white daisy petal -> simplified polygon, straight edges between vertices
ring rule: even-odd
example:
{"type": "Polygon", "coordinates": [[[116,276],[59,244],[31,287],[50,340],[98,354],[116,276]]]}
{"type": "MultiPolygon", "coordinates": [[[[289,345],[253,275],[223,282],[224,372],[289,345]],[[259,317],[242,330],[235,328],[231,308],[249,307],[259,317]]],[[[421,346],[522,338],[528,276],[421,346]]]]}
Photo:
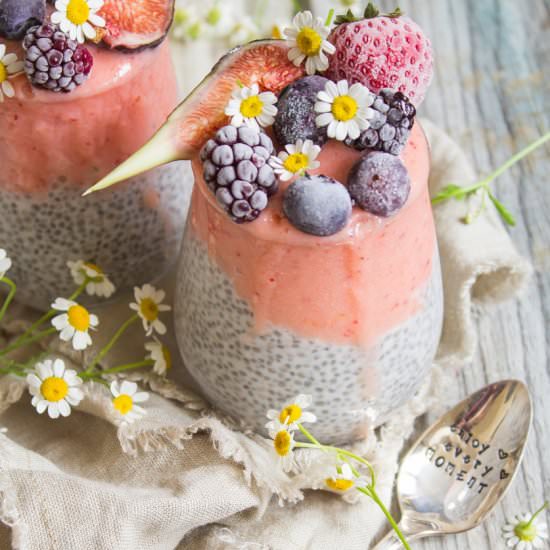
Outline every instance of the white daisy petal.
{"type": "Polygon", "coordinates": [[[38,414],[43,414],[44,412],[48,407],[48,401],[47,401],[43,399],[36,403],[35,407],[38,414]]]}
{"type": "Polygon", "coordinates": [[[7,80],[5,80],[2,84],[2,88],[5,95],[9,98],[13,98],[15,94],[15,91],[11,83],[7,80]]]}
{"type": "Polygon", "coordinates": [[[0,44],[0,59],[1,61],[4,57],[6,50],[6,45],[4,44],[0,44]]]}
{"type": "Polygon", "coordinates": [[[137,384],[134,382],[126,380],[124,380],[121,384],[120,389],[120,393],[123,394],[127,395],[132,396],[136,393],[137,389],[137,384]]]}

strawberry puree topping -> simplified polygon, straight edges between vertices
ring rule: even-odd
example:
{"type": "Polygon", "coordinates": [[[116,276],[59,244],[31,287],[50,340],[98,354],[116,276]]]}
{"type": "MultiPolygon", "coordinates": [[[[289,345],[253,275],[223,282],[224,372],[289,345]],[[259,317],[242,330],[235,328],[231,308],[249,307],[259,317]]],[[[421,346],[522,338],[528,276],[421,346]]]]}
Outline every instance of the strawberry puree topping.
{"type": "MultiPolygon", "coordinates": [[[[257,220],[249,224],[235,224],[216,204],[213,196],[203,183],[201,162],[194,161],[196,184],[191,212],[192,227],[196,235],[207,245],[210,257],[232,279],[237,293],[251,305],[255,318],[255,331],[262,332],[273,326],[287,327],[300,335],[337,343],[370,346],[383,334],[416,313],[422,306],[418,298],[431,273],[436,242],[427,183],[429,171],[429,151],[424,135],[417,122],[403,155],[412,183],[411,194],[404,208],[393,218],[381,219],[355,208],[349,225],[334,236],[321,238],[305,234],[292,227],[282,214],[282,190],[273,198],[257,220]]],[[[324,146],[319,158],[322,167],[313,173],[322,173],[345,183],[350,169],[361,154],[337,142],[330,142],[324,146]]]]}
{"type": "MultiPolygon", "coordinates": [[[[16,90],[16,97],[4,102],[0,111],[0,147],[2,151],[3,168],[0,189],[30,193],[47,191],[54,182],[63,181],[86,188],[96,182],[144,144],[164,121],[177,102],[176,89],[168,42],[156,48],[135,54],[127,54],[87,45],[94,56],[94,65],[88,80],[71,93],[56,93],[32,87],[23,74],[12,81],[16,90]]],[[[20,59],[24,57],[24,52],[11,42],[7,50],[17,52],[20,59]]]]}

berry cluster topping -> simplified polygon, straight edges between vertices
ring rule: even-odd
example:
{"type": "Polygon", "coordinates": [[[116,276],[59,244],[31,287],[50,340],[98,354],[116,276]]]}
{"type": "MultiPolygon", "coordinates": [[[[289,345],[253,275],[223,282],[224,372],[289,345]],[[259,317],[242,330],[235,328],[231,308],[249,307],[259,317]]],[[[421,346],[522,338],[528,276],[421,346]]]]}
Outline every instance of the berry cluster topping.
{"type": "Polygon", "coordinates": [[[391,154],[380,152],[371,152],[360,159],[353,167],[348,177],[348,189],[351,196],[357,205],[368,212],[381,217],[388,217],[396,213],[405,203],[409,195],[411,185],[407,169],[399,158],[391,154]]]}
{"type": "Polygon", "coordinates": [[[255,220],[268,203],[268,197],[277,191],[277,179],[273,169],[268,162],[274,150],[272,140],[259,129],[246,126],[235,127],[230,124],[218,130],[213,139],[208,140],[202,149],[200,155],[203,165],[203,174],[206,182],[215,195],[218,202],[236,222],[249,222],[255,220]]]}
{"type": "Polygon", "coordinates": [[[387,89],[383,89],[377,97],[371,107],[373,113],[369,121],[369,128],[361,133],[358,139],[346,139],[345,143],[354,147],[359,150],[369,149],[386,152],[395,155],[399,155],[405,147],[411,130],[413,126],[416,113],[416,109],[404,94],[387,89]]]}
{"type": "Polygon", "coordinates": [[[55,25],[45,24],[41,26],[36,26],[29,29],[22,43],[26,53],[25,60],[25,71],[32,84],[56,92],[70,92],[83,83],[88,77],[93,65],[93,58],[88,49],[76,41],[71,39],[55,25]]]}

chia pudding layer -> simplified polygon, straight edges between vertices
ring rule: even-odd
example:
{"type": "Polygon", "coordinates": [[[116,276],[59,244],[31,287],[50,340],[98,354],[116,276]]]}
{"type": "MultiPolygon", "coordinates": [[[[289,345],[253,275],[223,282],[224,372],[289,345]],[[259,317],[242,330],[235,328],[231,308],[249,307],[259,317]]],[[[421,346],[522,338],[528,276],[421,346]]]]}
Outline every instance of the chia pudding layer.
{"type": "Polygon", "coordinates": [[[66,262],[81,259],[94,262],[102,268],[119,290],[152,281],[162,276],[178,257],[192,185],[192,176],[188,163],[178,162],[140,175],[111,190],[82,197],[83,187],[59,180],[42,193],[24,194],[0,188],[0,244],[15,258],[9,275],[18,285],[18,300],[33,307],[46,310],[57,296],[69,296],[76,289],[66,262]]]}
{"type": "Polygon", "coordinates": [[[381,424],[393,411],[412,397],[428,374],[439,341],[442,319],[442,290],[438,256],[435,250],[432,273],[418,297],[422,304],[417,313],[380,337],[369,347],[346,345],[304,337],[282,327],[272,327],[259,335],[254,330],[254,315],[248,303],[236,294],[232,281],[210,258],[207,248],[193,233],[193,229],[188,227],[184,239],[176,292],[175,321],[178,340],[186,367],[195,379],[210,402],[256,431],[265,434],[266,410],[280,406],[302,392],[313,395],[314,411],[318,418],[313,432],[321,441],[339,444],[362,438],[369,426],[381,424]]]}
{"type": "MultiPolygon", "coordinates": [[[[46,309],[57,296],[69,296],[75,289],[66,261],[84,260],[100,266],[119,290],[151,281],[163,275],[178,256],[192,185],[190,163],[182,162],[158,168],[130,179],[115,189],[83,197],[82,193],[147,142],[177,104],[177,87],[168,42],[137,53],[126,53],[87,43],[95,64],[88,80],[69,93],[57,93],[33,86],[24,74],[12,79],[16,97],[3,102],[0,112],[0,159],[3,169],[0,178],[0,244],[14,260],[10,275],[18,286],[17,300],[40,309],[46,309]]],[[[10,42],[7,49],[25,57],[20,43],[10,42]]],[[[98,299],[82,297],[90,303],[98,299]]]]}

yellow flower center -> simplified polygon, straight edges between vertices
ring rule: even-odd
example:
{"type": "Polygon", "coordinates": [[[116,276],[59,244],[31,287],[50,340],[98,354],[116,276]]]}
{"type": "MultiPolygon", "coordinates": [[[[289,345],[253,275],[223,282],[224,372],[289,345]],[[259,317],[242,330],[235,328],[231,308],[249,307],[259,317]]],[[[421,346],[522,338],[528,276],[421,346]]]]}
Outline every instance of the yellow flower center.
{"type": "Polygon", "coordinates": [[[133,400],[128,394],[122,394],[113,399],[113,405],[115,409],[119,411],[122,415],[126,415],[129,411],[130,412],[133,406],[133,400]]]}
{"type": "Polygon", "coordinates": [[[7,70],[4,64],[0,61],[0,83],[4,82],[7,78],[7,70]]]}
{"type": "Polygon", "coordinates": [[[87,21],[90,14],[90,9],[86,0],[70,0],[68,4],[66,13],[67,15],[67,19],[72,23],[76,25],[82,25],[87,21]]]}
{"type": "Polygon", "coordinates": [[[347,121],[354,118],[358,110],[358,106],[356,101],[351,96],[347,95],[343,95],[335,98],[332,105],[332,113],[337,121],[347,121]]]}
{"type": "Polygon", "coordinates": [[[305,27],[300,30],[297,36],[296,40],[297,46],[304,55],[309,56],[313,56],[318,54],[321,48],[322,43],[322,39],[319,33],[313,29],[309,27],[305,27]]]}
{"type": "Polygon", "coordinates": [[[537,534],[537,530],[534,524],[528,525],[528,522],[520,522],[515,526],[514,530],[514,534],[522,541],[527,542],[531,542],[536,538],[537,534]]]}
{"type": "Polygon", "coordinates": [[[56,402],[60,401],[65,398],[69,391],[69,387],[66,381],[62,378],[52,376],[45,379],[42,383],[40,389],[42,395],[47,401],[52,402],[56,402]]]}
{"type": "Polygon", "coordinates": [[[171,354],[169,350],[166,346],[162,345],[162,351],[166,366],[166,369],[169,370],[172,366],[172,359],[171,354]]]}
{"type": "Polygon", "coordinates": [[[94,272],[95,272],[95,276],[84,273],[87,276],[92,279],[93,282],[99,283],[104,281],[104,273],[102,269],[97,265],[93,263],[89,262],[85,262],[84,265],[86,267],[94,272]]]}
{"type": "Polygon", "coordinates": [[[158,317],[159,312],[157,303],[153,299],[149,298],[144,298],[140,303],[140,311],[143,316],[146,320],[150,322],[155,321],[158,317]]]}
{"type": "Polygon", "coordinates": [[[276,39],[282,39],[282,34],[280,29],[278,25],[273,25],[271,34],[271,38],[276,39]]]}
{"type": "Polygon", "coordinates": [[[344,492],[348,490],[353,487],[355,481],[341,478],[333,479],[335,478],[327,478],[325,481],[326,485],[332,490],[344,492]]]}
{"type": "Polygon", "coordinates": [[[280,430],[276,435],[274,439],[274,446],[277,453],[281,456],[286,456],[290,452],[291,446],[291,437],[288,431],[284,430],[280,430]]]}
{"type": "Polygon", "coordinates": [[[263,104],[258,96],[252,96],[245,99],[241,102],[240,111],[243,116],[247,118],[253,118],[259,116],[261,113],[263,108],[263,104]]]}
{"type": "Polygon", "coordinates": [[[295,153],[288,156],[283,163],[285,169],[292,173],[297,173],[302,171],[306,169],[309,163],[309,159],[307,155],[303,153],[295,153]]]}
{"type": "Polygon", "coordinates": [[[83,307],[79,305],[74,305],[69,308],[68,311],[69,324],[78,331],[84,332],[88,330],[90,325],[90,316],[88,311],[83,307]]]}
{"type": "Polygon", "coordinates": [[[300,406],[296,404],[292,404],[283,408],[279,416],[279,421],[284,424],[290,424],[299,420],[302,414],[302,410],[300,406]]]}

